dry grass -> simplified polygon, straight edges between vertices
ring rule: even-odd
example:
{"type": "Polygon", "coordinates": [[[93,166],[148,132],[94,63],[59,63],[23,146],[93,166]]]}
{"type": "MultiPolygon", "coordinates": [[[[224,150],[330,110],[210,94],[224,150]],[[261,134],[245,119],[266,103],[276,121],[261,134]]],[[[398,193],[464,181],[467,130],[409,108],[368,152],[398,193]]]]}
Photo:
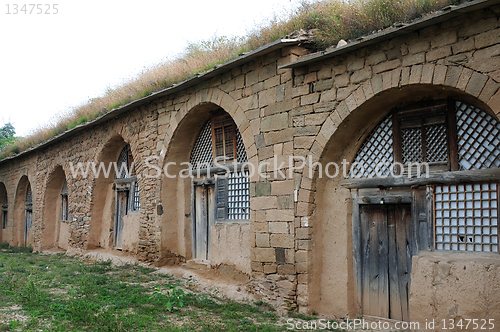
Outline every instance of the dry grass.
{"type": "Polygon", "coordinates": [[[335,44],[341,39],[352,39],[388,27],[397,22],[407,22],[427,13],[437,10],[449,4],[455,4],[461,0],[353,0],[349,1],[331,0],[324,0],[311,4],[303,3],[299,9],[284,18],[275,18],[250,32],[246,37],[230,39],[223,37],[217,37],[212,40],[190,44],[186,49],[185,53],[172,60],[157,65],[143,72],[135,78],[114,89],[109,90],[103,95],[57,116],[47,125],[36,129],[27,137],[18,140],[0,152],[0,160],[32,147],[76,126],[98,117],[116,108],[182,81],[237,57],[240,53],[249,51],[274,41],[296,30],[315,30],[315,42],[318,48],[324,49],[335,44]]]}

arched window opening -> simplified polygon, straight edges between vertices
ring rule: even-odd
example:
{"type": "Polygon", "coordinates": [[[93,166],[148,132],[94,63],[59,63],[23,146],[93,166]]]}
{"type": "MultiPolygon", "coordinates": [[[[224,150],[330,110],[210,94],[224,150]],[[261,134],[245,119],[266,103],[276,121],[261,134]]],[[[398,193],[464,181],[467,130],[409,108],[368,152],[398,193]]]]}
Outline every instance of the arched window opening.
{"type": "Polygon", "coordinates": [[[123,190],[127,191],[127,210],[136,211],[140,210],[139,189],[137,178],[135,174],[135,165],[132,154],[131,148],[128,143],[122,150],[119,156],[117,163],[117,168],[118,172],[115,175],[115,179],[119,179],[116,181],[116,188],[121,191],[123,190]]]}
{"type": "MultiPolygon", "coordinates": [[[[465,102],[448,100],[429,104],[422,104],[393,111],[368,135],[356,154],[349,178],[365,178],[380,179],[381,188],[387,187],[387,181],[401,177],[410,178],[415,176],[410,167],[402,171],[394,167],[395,161],[406,166],[416,163],[427,163],[431,177],[424,182],[412,182],[413,186],[420,184],[423,194],[413,194],[414,212],[419,212],[418,216],[413,216],[414,226],[422,228],[422,222],[427,220],[433,226],[428,228],[427,239],[423,243],[428,243],[437,250],[478,251],[499,252],[498,192],[499,180],[498,175],[492,175],[485,170],[500,167],[500,122],[483,110],[465,102]],[[443,174],[450,171],[468,171],[464,172],[443,174]]],[[[379,197],[372,199],[383,204],[384,200],[379,197]]],[[[370,202],[370,197],[364,197],[364,202],[370,202]]]]}
{"type": "Polygon", "coordinates": [[[69,200],[67,182],[65,179],[60,195],[61,197],[61,221],[68,221],[69,219],[69,200]]]}
{"type": "Polygon", "coordinates": [[[6,229],[8,224],[8,198],[7,193],[4,189],[3,191],[3,197],[4,195],[2,206],[2,229],[6,229]]]}
{"type": "Polygon", "coordinates": [[[25,225],[24,236],[25,244],[27,243],[28,239],[28,233],[32,226],[33,216],[33,210],[32,193],[31,186],[28,182],[27,191],[26,189],[25,210],[25,225]]]}
{"type": "Polygon", "coordinates": [[[215,182],[215,221],[246,220],[250,219],[250,211],[249,176],[248,169],[241,169],[241,165],[248,161],[246,152],[241,135],[230,115],[220,109],[205,123],[200,132],[191,153],[190,159],[190,163],[194,170],[210,169],[210,174],[217,174],[217,179],[215,182]],[[229,171],[227,175],[223,169],[214,168],[216,162],[221,165],[226,165],[229,171]],[[228,166],[235,163],[238,165],[235,169],[228,166]]]}

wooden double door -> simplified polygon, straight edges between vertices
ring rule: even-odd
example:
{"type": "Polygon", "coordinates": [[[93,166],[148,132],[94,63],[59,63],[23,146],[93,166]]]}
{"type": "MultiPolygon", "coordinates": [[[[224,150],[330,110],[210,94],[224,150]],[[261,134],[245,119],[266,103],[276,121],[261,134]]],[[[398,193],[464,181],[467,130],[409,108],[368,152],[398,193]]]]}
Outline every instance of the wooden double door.
{"type": "Polygon", "coordinates": [[[411,222],[411,204],[363,204],[359,206],[360,220],[360,236],[361,272],[360,284],[362,312],[366,315],[409,321],[408,303],[410,288],[410,280],[412,259],[411,222]]]}

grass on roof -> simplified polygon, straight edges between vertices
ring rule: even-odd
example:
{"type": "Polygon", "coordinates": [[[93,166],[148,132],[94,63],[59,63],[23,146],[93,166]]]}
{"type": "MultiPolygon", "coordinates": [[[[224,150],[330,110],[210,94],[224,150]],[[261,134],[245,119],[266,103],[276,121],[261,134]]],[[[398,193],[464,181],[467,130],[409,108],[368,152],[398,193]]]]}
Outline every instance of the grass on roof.
{"type": "Polygon", "coordinates": [[[236,38],[218,37],[208,40],[189,44],[184,53],[172,60],[160,63],[144,71],[136,77],[114,89],[108,89],[102,96],[90,99],[87,103],[68,110],[54,117],[52,122],[33,130],[29,136],[17,140],[0,151],[0,159],[14,155],[73,128],[96,118],[114,109],[158,91],[162,90],[237,57],[241,53],[250,51],[274,41],[300,29],[315,31],[315,45],[320,49],[325,49],[342,39],[349,40],[388,27],[397,22],[408,22],[423,15],[440,9],[451,4],[456,4],[462,0],[353,0],[349,1],[331,0],[324,0],[311,3],[303,3],[298,9],[284,17],[276,17],[251,31],[244,37],[236,38]]]}

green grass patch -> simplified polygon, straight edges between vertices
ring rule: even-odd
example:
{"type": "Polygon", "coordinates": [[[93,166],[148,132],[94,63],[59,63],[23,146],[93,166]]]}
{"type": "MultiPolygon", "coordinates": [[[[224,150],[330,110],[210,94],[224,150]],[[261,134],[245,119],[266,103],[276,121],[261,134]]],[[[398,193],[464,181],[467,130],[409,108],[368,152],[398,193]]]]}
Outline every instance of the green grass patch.
{"type": "Polygon", "coordinates": [[[284,331],[283,318],[276,314],[272,308],[261,303],[241,303],[217,297],[202,291],[192,291],[193,280],[184,278],[178,279],[168,274],[158,273],[157,269],[134,264],[113,265],[111,261],[96,261],[86,262],[81,259],[60,254],[49,255],[33,253],[26,249],[12,247],[2,242],[0,246],[0,331],[284,331]]]}

